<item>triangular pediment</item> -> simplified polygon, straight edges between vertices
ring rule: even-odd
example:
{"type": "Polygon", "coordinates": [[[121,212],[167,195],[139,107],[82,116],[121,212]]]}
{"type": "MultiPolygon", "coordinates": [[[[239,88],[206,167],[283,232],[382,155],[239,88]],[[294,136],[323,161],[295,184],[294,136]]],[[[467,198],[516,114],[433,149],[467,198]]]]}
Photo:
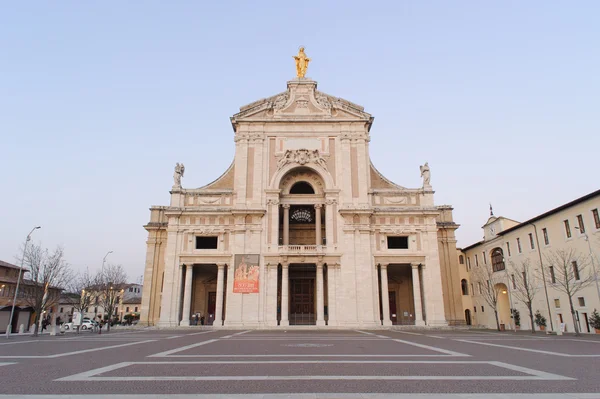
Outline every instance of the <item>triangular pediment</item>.
{"type": "Polygon", "coordinates": [[[288,87],[286,91],[267,98],[256,101],[240,108],[240,112],[231,117],[233,125],[237,122],[258,120],[263,121],[298,120],[322,120],[359,121],[372,122],[372,116],[364,111],[363,107],[346,100],[332,96],[317,90],[317,82],[309,79],[295,79],[288,82],[288,87]]]}

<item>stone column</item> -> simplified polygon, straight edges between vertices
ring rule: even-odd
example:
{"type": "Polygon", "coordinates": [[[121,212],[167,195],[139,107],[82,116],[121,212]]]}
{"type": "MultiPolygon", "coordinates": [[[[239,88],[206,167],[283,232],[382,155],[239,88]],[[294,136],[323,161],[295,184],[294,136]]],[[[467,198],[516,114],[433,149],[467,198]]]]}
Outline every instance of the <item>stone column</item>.
{"type": "Polygon", "coordinates": [[[190,315],[191,305],[192,287],[193,265],[186,265],[186,270],[184,294],[183,311],[182,319],[180,325],[183,326],[190,326],[190,315]]]}
{"type": "Polygon", "coordinates": [[[175,319],[176,325],[179,325],[181,320],[180,320],[179,316],[181,312],[182,304],[181,290],[183,281],[183,272],[185,268],[185,265],[179,265],[178,270],[176,288],[176,304],[175,319]]]}
{"type": "Polygon", "coordinates": [[[337,264],[327,265],[328,297],[328,325],[331,326],[337,325],[336,310],[336,282],[337,264]]]}
{"type": "Polygon", "coordinates": [[[222,326],[223,321],[222,318],[223,308],[224,286],[224,270],[225,264],[221,263],[216,265],[218,266],[217,274],[216,300],[215,309],[215,317],[213,325],[218,326],[222,326]]]}
{"type": "Polygon", "coordinates": [[[388,264],[381,264],[381,296],[383,319],[383,326],[391,326],[392,324],[390,317],[389,304],[388,282],[387,269],[388,264]]]}
{"type": "Polygon", "coordinates": [[[414,298],[415,318],[415,326],[421,326],[425,325],[422,315],[422,310],[421,287],[419,273],[419,263],[411,263],[412,271],[413,293],[414,298]]]}
{"type": "Polygon", "coordinates": [[[288,204],[284,204],[282,205],[283,209],[283,245],[289,245],[289,215],[290,205],[288,204]]]}
{"type": "Polygon", "coordinates": [[[317,283],[316,291],[317,299],[316,297],[317,313],[317,317],[316,326],[325,326],[324,313],[324,293],[323,270],[323,263],[319,262],[316,268],[316,285],[317,283]]]}
{"type": "Polygon", "coordinates": [[[288,271],[289,265],[286,263],[282,263],[282,269],[281,302],[281,317],[280,326],[289,326],[288,312],[289,310],[289,275],[288,271]]]}
{"type": "Polygon", "coordinates": [[[320,246],[322,245],[322,241],[321,220],[321,212],[322,204],[316,204],[314,205],[315,209],[315,215],[316,237],[316,245],[320,246]]]}

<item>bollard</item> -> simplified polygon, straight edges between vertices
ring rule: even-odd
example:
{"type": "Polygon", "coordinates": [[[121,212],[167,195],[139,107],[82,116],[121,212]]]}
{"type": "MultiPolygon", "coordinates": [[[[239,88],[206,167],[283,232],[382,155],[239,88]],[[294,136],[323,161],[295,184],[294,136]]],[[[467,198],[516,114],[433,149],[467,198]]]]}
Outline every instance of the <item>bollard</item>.
{"type": "Polygon", "coordinates": [[[25,328],[24,324],[22,324],[19,326],[19,330],[18,333],[20,334],[24,334],[25,330],[25,328]]]}

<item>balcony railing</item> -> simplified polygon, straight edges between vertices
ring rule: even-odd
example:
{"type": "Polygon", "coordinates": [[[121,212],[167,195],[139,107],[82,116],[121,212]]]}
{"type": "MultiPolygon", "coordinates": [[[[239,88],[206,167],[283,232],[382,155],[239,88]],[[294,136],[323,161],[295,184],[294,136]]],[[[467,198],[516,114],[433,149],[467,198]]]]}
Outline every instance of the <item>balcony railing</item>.
{"type": "Polygon", "coordinates": [[[326,247],[321,245],[279,245],[279,252],[294,253],[321,253],[326,251],[326,247]]]}

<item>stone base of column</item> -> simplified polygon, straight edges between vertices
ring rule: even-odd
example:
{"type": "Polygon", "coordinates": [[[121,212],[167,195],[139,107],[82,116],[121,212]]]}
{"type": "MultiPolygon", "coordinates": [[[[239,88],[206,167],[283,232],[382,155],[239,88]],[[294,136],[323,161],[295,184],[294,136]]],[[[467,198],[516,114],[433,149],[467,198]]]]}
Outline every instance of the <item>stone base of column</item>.
{"type": "Polygon", "coordinates": [[[445,320],[432,320],[425,323],[429,326],[438,327],[444,327],[448,326],[448,322],[445,320]]]}
{"type": "Polygon", "coordinates": [[[282,320],[279,325],[282,326],[289,326],[289,319],[288,321],[284,321],[282,320]]]}
{"type": "Polygon", "coordinates": [[[317,326],[324,326],[326,325],[324,320],[317,320],[316,323],[317,326]]]}
{"type": "Polygon", "coordinates": [[[190,326],[190,321],[188,320],[183,320],[180,322],[180,326],[190,326]]]}
{"type": "Polygon", "coordinates": [[[425,322],[422,320],[416,320],[415,322],[415,326],[425,326],[425,322]]]}
{"type": "Polygon", "coordinates": [[[391,320],[383,320],[383,326],[391,326],[393,325],[391,320]]]}
{"type": "Polygon", "coordinates": [[[222,327],[224,323],[223,322],[222,320],[215,320],[214,319],[212,327],[213,326],[214,327],[222,327]]]}
{"type": "Polygon", "coordinates": [[[159,328],[166,328],[173,327],[177,326],[177,323],[169,321],[160,321],[155,325],[159,328]]]}

